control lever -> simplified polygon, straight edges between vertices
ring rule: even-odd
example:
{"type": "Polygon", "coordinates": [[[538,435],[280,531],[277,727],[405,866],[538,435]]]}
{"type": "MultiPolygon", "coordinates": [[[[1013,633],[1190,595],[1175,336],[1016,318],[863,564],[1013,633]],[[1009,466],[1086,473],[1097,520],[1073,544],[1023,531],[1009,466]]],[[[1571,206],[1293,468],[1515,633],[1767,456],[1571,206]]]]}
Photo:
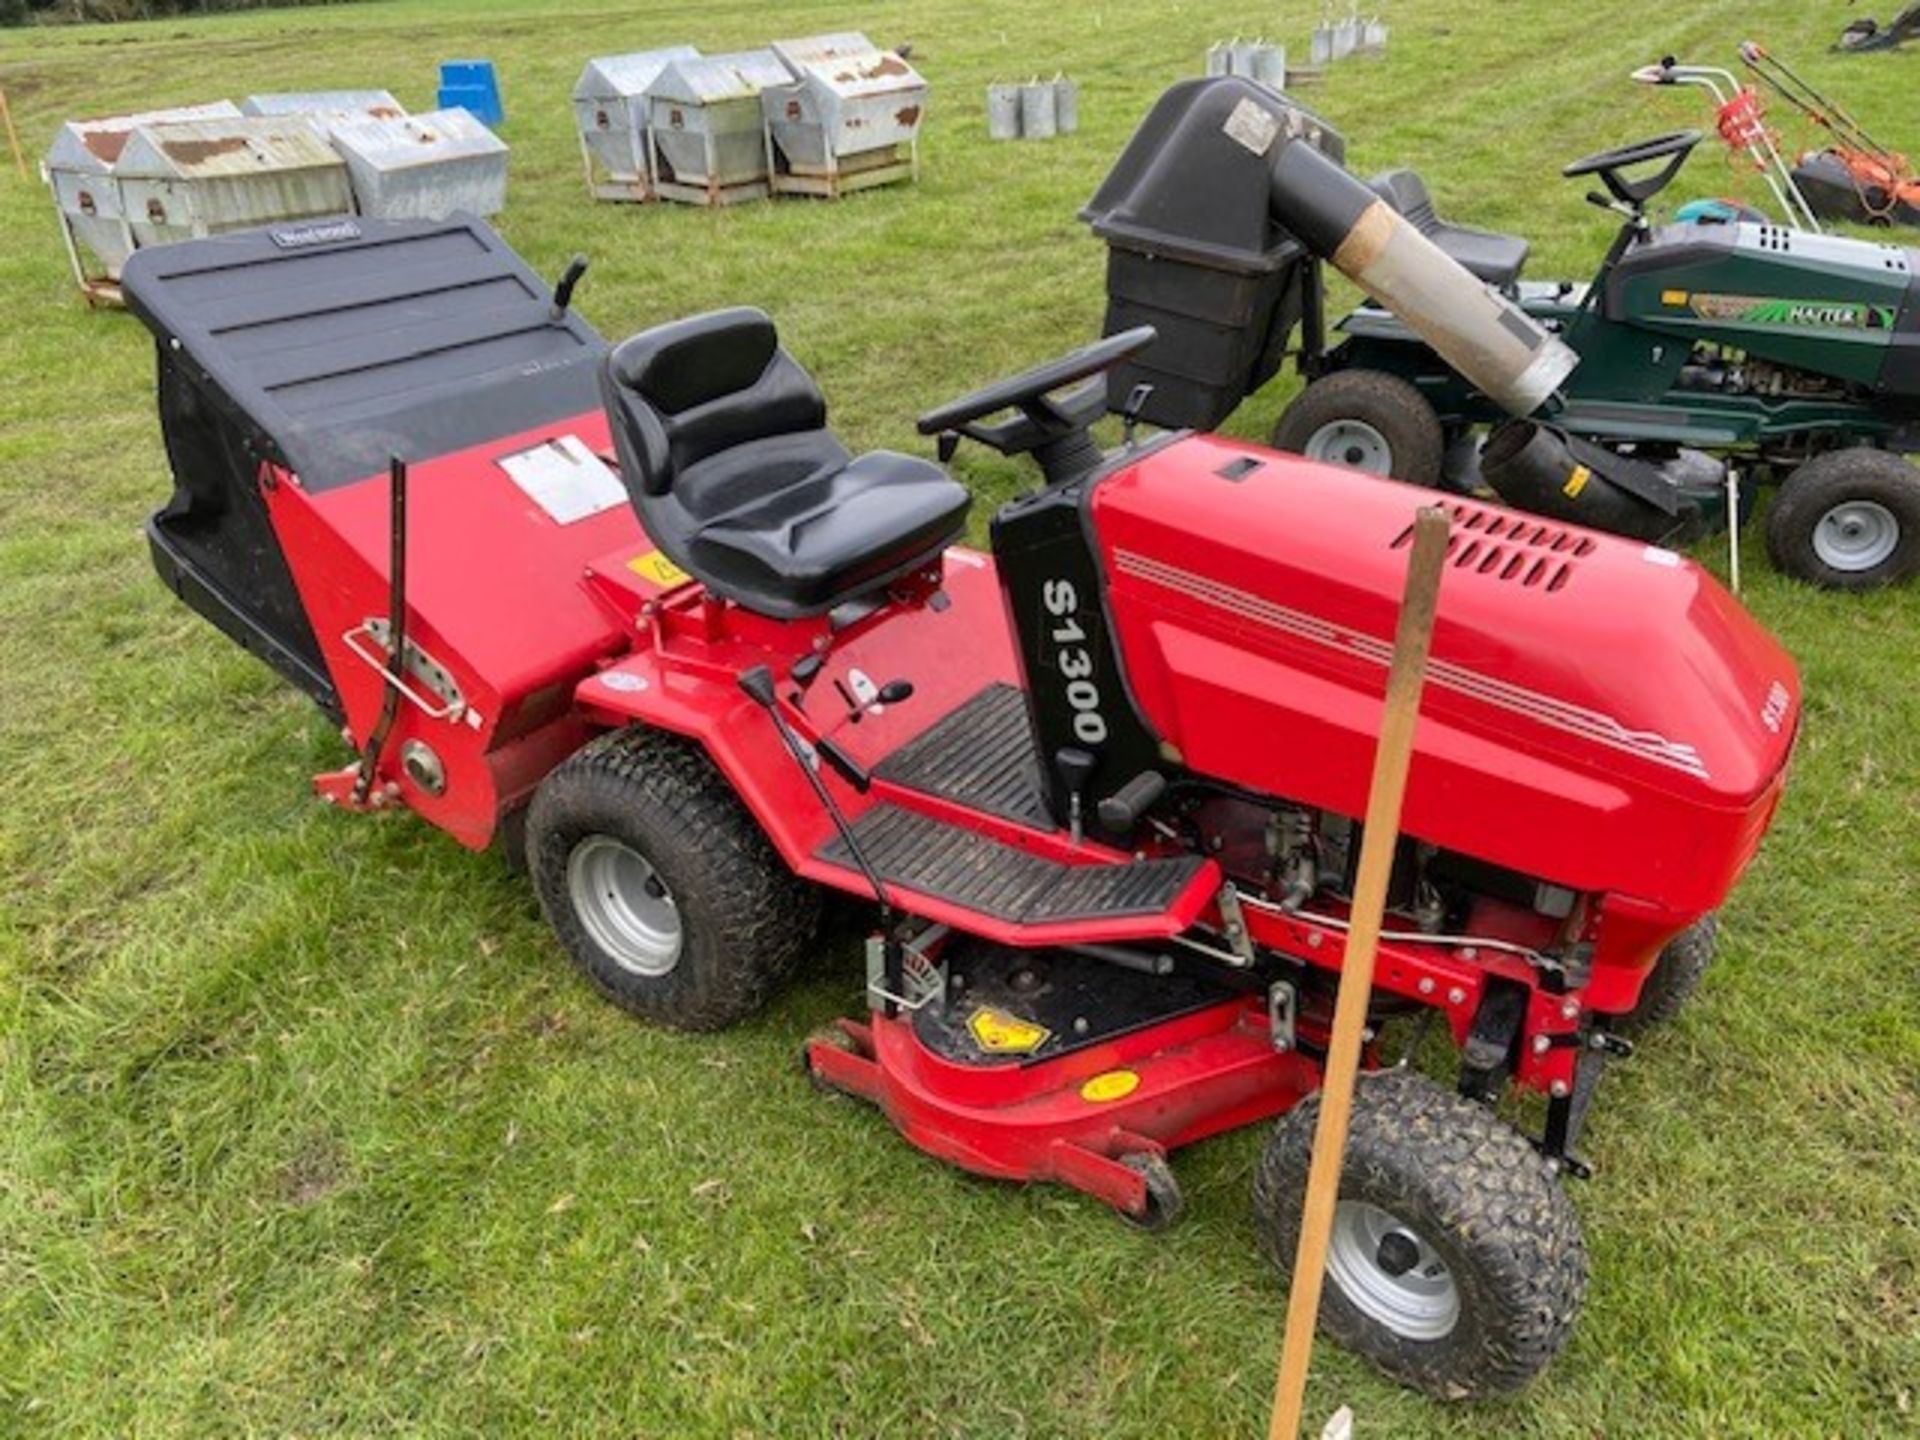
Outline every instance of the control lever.
{"type": "Polygon", "coordinates": [[[1633,222],[1642,219],[1642,211],[1617,200],[1604,192],[1595,190],[1587,192],[1585,197],[1588,203],[1621,216],[1633,222]]]}
{"type": "Polygon", "coordinates": [[[549,320],[556,323],[564,319],[569,309],[575,288],[590,266],[586,255],[574,254],[553,291],[549,320]]]}
{"type": "Polygon", "coordinates": [[[1055,771],[1069,795],[1069,831],[1072,842],[1077,845],[1083,839],[1083,797],[1088,782],[1098,762],[1097,757],[1088,751],[1077,747],[1064,747],[1054,754],[1055,771]]]}
{"type": "Polygon", "coordinates": [[[779,709],[772,669],[761,663],[740,674],[738,683],[743,692],[767,713],[784,745],[833,822],[849,852],[871,887],[882,913],[883,923],[891,927],[892,908],[888,892],[876,869],[867,858],[848,821],[808,757],[803,743],[779,709]]]}
{"type": "Polygon", "coordinates": [[[1135,444],[1135,433],[1142,413],[1155,388],[1149,381],[1134,385],[1122,406],[1123,442],[1126,449],[1131,450],[1135,444]]]}
{"type": "Polygon", "coordinates": [[[1163,796],[1167,788],[1167,781],[1158,771],[1148,770],[1136,775],[1118,790],[1098,802],[1096,813],[1103,828],[1117,834],[1129,833],[1163,796]]]}
{"type": "Polygon", "coordinates": [[[847,721],[857,725],[868,713],[877,713],[888,706],[904,702],[916,692],[912,681],[902,678],[892,680],[875,687],[861,671],[850,671],[851,683],[837,676],[833,683],[847,709],[847,721]]]}
{"type": "MultiPolygon", "coordinates": [[[[888,891],[878,871],[865,852],[852,827],[812,763],[801,740],[779,709],[773,672],[767,664],[759,664],[739,674],[738,685],[751,700],[766,712],[783,744],[826,811],[857,867],[870,887],[877,902],[881,926],[884,982],[887,993],[897,996],[904,990],[905,948],[888,891]]],[[[887,1014],[894,1013],[893,1002],[888,1000],[887,1014]]]]}

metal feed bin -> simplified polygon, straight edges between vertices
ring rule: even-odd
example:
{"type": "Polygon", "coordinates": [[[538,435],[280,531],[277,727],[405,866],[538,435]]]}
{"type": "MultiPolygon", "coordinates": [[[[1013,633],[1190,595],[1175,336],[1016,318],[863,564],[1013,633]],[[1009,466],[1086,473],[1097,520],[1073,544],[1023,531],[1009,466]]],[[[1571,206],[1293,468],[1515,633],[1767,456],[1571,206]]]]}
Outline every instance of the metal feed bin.
{"type": "Polygon", "coordinates": [[[509,150],[505,143],[464,109],[450,109],[416,117],[339,119],[329,124],[333,147],[345,161],[358,211],[364,216],[394,220],[442,221],[461,211],[486,218],[505,208],[509,150]]]}
{"type": "Polygon", "coordinates": [[[591,194],[597,199],[638,202],[653,199],[653,179],[646,137],[649,87],[670,61],[699,59],[696,47],[683,46],[590,59],[571,94],[591,194]]]}
{"type": "Polygon", "coordinates": [[[403,117],[409,112],[391,93],[384,90],[334,90],[311,92],[293,92],[248,96],[241,104],[241,114],[257,117],[271,117],[292,115],[316,115],[331,118],[362,116],[384,119],[403,117]]]}
{"type": "Polygon", "coordinates": [[[143,125],[180,120],[239,118],[240,110],[224,100],[204,105],[71,122],[63,126],[42,164],[42,177],[53,191],[74,276],[90,303],[119,303],[119,271],[136,246],[114,171],[132,133],[143,125]]]}
{"type": "Polygon", "coordinates": [[[863,34],[845,33],[774,42],[771,49],[792,75],[792,83],[762,91],[761,100],[766,123],[772,189],[777,192],[832,196],[917,176],[917,137],[925,114],[928,84],[899,54],[879,50],[863,34]]]}
{"type": "Polygon", "coordinates": [[[130,137],[115,169],[136,247],[158,245],[287,220],[351,214],[353,201],[346,165],[314,125],[302,117],[290,116],[180,122],[139,128],[130,137]]]}
{"type": "Polygon", "coordinates": [[[770,195],[766,139],[760,99],[761,89],[790,83],[788,71],[770,49],[670,61],[649,89],[648,128],[649,156],[659,198],[716,206],[770,195]]]}

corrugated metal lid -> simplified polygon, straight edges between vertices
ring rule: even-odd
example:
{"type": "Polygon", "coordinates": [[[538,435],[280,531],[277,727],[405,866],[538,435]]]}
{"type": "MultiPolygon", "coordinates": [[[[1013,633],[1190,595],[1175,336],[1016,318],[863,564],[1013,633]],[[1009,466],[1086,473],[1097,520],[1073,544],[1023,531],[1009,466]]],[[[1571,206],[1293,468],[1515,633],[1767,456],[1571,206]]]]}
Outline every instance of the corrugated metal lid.
{"type": "Polygon", "coordinates": [[[45,158],[49,169],[111,173],[133,131],[144,125],[174,121],[239,118],[242,112],[229,101],[222,100],[206,104],[66,122],[45,158]]]}
{"type": "Polygon", "coordinates": [[[594,58],[588,61],[574,89],[572,98],[576,100],[620,99],[642,95],[671,61],[701,58],[698,49],[690,44],[654,50],[594,58]]]}
{"type": "Polygon", "coordinates": [[[336,150],[377,170],[388,171],[466,157],[505,155],[509,147],[465,109],[455,108],[418,116],[383,119],[367,117],[338,121],[331,126],[331,137],[336,150]]]}
{"type": "Polygon", "coordinates": [[[713,103],[725,100],[756,97],[762,88],[787,84],[792,80],[788,70],[769,49],[674,61],[665,68],[648,92],[656,97],[693,104],[713,103]]]}
{"type": "Polygon", "coordinates": [[[241,113],[248,116],[281,116],[293,114],[366,115],[387,119],[408,115],[408,111],[389,91],[371,89],[280,93],[249,96],[241,103],[241,113]]]}
{"type": "Polygon", "coordinates": [[[150,176],[186,178],[230,177],[315,168],[344,168],[342,161],[307,117],[287,116],[179,122],[140,127],[128,141],[115,172],[123,177],[150,176]]]}
{"type": "Polygon", "coordinates": [[[793,67],[816,61],[852,56],[863,56],[876,51],[877,47],[861,32],[838,32],[807,37],[772,41],[770,47],[774,53],[793,67]]]}
{"type": "Polygon", "coordinates": [[[799,81],[823,86],[835,94],[852,97],[926,90],[926,81],[903,59],[893,52],[880,50],[859,33],[851,32],[774,42],[772,48],[799,81]]]}

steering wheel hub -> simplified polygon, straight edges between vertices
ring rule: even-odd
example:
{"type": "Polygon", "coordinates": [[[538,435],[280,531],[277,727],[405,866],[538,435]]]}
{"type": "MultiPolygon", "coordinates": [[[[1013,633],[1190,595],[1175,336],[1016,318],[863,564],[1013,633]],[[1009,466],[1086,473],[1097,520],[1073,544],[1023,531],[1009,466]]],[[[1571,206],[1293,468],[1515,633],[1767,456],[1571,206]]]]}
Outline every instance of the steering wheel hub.
{"type": "Polygon", "coordinates": [[[920,416],[916,427],[922,435],[940,435],[943,460],[952,453],[949,438],[964,436],[1008,456],[1033,454],[1051,483],[1065,483],[1097,465],[1101,456],[1088,431],[1107,412],[1107,372],[1151,345],[1158,336],[1152,326],[1140,326],[1111,336],[978,390],[920,416]],[[1004,420],[992,420],[1002,412],[1012,412],[1004,420]]]}

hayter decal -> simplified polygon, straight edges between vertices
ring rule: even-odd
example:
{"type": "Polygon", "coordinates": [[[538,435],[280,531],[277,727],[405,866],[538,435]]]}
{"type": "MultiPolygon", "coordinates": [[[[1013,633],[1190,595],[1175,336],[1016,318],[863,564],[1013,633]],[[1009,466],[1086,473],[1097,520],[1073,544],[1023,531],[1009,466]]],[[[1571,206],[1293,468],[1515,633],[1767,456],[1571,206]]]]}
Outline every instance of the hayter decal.
{"type": "Polygon", "coordinates": [[[1689,299],[1689,307],[1696,315],[1709,320],[1731,320],[1751,324],[1784,327],[1892,331],[1897,319],[1897,307],[1848,301],[1786,300],[1734,295],[1693,294],[1689,299]]]}

